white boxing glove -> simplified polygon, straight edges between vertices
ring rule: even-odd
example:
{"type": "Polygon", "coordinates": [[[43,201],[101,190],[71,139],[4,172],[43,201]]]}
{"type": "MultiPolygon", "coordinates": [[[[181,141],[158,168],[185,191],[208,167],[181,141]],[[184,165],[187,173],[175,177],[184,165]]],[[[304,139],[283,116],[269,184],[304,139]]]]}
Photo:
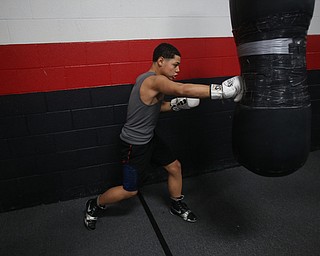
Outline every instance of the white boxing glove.
{"type": "Polygon", "coordinates": [[[183,97],[179,97],[171,100],[170,105],[172,110],[175,111],[179,111],[182,109],[190,109],[198,106],[200,102],[200,99],[196,98],[189,98],[183,97]]]}
{"type": "Polygon", "coordinates": [[[211,99],[223,99],[234,98],[234,102],[239,102],[241,99],[243,95],[244,89],[244,82],[241,76],[236,76],[226,80],[221,84],[223,85],[212,84],[210,85],[210,89],[211,99]]]}

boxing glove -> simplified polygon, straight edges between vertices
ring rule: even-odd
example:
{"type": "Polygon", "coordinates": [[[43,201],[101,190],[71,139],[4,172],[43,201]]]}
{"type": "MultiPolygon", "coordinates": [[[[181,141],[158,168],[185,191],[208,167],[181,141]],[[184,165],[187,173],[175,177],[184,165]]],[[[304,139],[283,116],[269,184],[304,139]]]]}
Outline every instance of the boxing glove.
{"type": "Polygon", "coordinates": [[[183,97],[179,97],[171,100],[170,105],[172,110],[175,111],[179,111],[183,109],[190,109],[198,106],[200,102],[200,99],[196,98],[189,98],[183,97]]]}
{"type": "Polygon", "coordinates": [[[210,87],[210,91],[211,99],[223,99],[234,98],[234,102],[239,102],[241,99],[243,94],[244,88],[244,84],[242,79],[240,76],[236,76],[231,78],[224,81],[221,85],[215,84],[211,84],[210,87]]]}

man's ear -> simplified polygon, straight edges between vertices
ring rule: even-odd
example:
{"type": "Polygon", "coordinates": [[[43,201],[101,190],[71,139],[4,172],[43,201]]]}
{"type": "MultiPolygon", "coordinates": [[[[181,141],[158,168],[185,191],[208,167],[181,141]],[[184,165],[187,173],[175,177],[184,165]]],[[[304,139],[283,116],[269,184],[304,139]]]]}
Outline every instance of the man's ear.
{"type": "Polygon", "coordinates": [[[158,58],[157,62],[159,67],[162,67],[165,59],[161,56],[161,57],[158,58]]]}

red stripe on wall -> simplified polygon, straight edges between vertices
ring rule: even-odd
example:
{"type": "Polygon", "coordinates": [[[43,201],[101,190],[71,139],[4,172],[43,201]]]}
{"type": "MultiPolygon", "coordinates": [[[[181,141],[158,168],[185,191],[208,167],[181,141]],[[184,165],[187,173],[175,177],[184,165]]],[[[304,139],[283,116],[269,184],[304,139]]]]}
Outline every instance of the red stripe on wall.
{"type": "MultiPolygon", "coordinates": [[[[92,87],[134,83],[136,76],[150,68],[153,48],[163,41],[174,44],[180,51],[182,55],[181,71],[178,76],[179,81],[184,79],[229,76],[236,75],[240,73],[235,43],[232,37],[226,38],[193,38],[158,40],[141,40],[71,43],[28,44],[20,45],[6,45],[0,46],[0,95],[63,90],[92,87]]],[[[307,49],[307,66],[308,70],[320,69],[320,35],[309,35],[307,49]]]]}

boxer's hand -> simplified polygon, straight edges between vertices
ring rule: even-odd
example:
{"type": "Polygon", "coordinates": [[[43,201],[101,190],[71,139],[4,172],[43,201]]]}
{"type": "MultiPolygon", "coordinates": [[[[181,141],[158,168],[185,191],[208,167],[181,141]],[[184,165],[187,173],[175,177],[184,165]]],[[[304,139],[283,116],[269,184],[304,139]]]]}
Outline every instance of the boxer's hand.
{"type": "Polygon", "coordinates": [[[215,99],[234,98],[234,102],[239,102],[241,99],[243,95],[244,87],[244,83],[241,77],[240,76],[236,76],[226,80],[221,84],[223,85],[212,84],[210,85],[210,89],[211,99],[215,99]]]}
{"type": "Polygon", "coordinates": [[[200,99],[196,98],[189,98],[183,97],[179,97],[171,100],[170,105],[172,110],[174,111],[178,111],[182,109],[188,109],[193,108],[198,106],[200,102],[200,99]]]}

